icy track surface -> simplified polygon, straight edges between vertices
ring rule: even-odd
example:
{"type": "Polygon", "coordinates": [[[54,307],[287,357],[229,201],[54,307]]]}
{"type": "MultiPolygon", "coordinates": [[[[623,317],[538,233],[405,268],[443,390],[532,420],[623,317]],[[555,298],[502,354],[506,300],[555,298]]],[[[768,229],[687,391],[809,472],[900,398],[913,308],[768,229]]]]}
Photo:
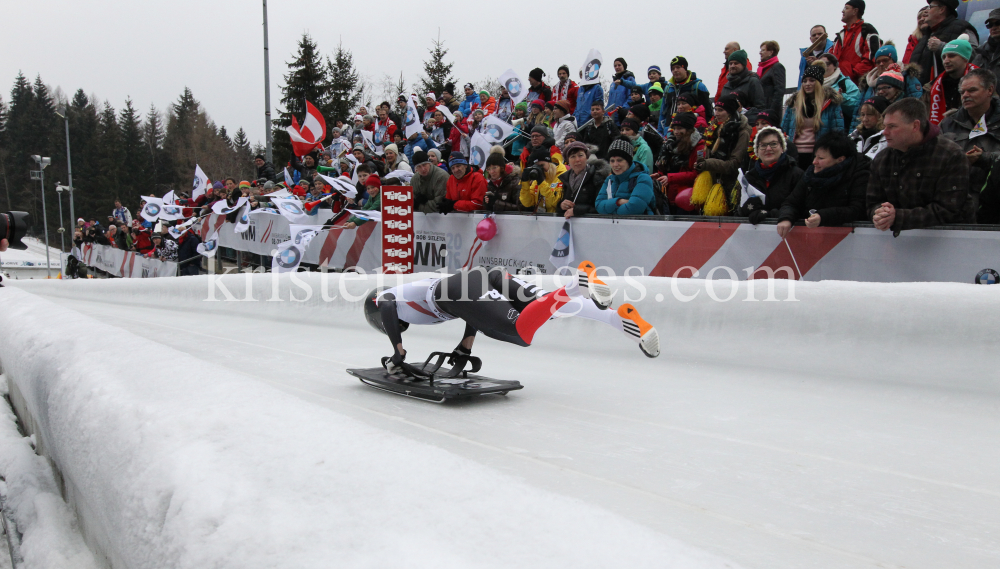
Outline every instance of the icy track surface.
{"type": "MultiPolygon", "coordinates": [[[[373,367],[389,350],[388,342],[365,325],[359,304],[344,302],[341,291],[362,295],[374,282],[330,275],[325,288],[338,299],[323,302],[320,275],[296,275],[314,294],[303,303],[304,289],[282,276],[276,298],[270,274],[252,277],[254,302],[208,302],[208,277],[149,280],[22,282],[0,292],[0,325],[35,321],[78,350],[79,361],[104,377],[86,401],[57,401],[82,419],[118,412],[111,420],[62,434],[75,444],[103,447],[126,471],[73,455],[82,476],[108,476],[118,495],[100,497],[143,523],[107,521],[137,552],[136,566],[235,567],[682,567],[831,568],[837,567],[982,568],[1000,566],[1000,361],[995,316],[1000,313],[1000,287],[948,284],[796,283],[793,302],[746,302],[748,283],[740,283],[732,302],[713,302],[699,280],[633,279],[647,291],[639,311],[660,330],[663,355],[654,361],[643,357],[634,344],[596,324],[579,320],[550,321],[526,350],[479,337],[473,352],[484,359],[483,375],[522,381],[523,391],[453,405],[434,405],[374,391],[343,372],[346,367],[373,367]]],[[[451,349],[462,335],[460,322],[412,328],[403,336],[411,355],[451,349]]],[[[40,332],[36,343],[24,340],[22,357],[45,356],[50,339],[40,332]]],[[[243,275],[220,279],[237,299],[247,297],[243,275]]],[[[719,282],[718,296],[729,296],[730,282],[719,282]]],[[[783,281],[774,296],[789,297],[783,281]]]]}

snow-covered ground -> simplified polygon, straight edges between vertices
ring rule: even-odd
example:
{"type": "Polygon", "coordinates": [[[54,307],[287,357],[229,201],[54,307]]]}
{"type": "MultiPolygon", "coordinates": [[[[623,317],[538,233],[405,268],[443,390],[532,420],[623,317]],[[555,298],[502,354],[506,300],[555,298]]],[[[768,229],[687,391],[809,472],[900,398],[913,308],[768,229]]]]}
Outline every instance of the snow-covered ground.
{"type": "MultiPolygon", "coordinates": [[[[527,350],[481,338],[473,351],[484,359],[484,374],[523,382],[524,391],[453,405],[433,405],[371,390],[344,373],[347,367],[370,367],[389,352],[388,342],[365,325],[358,303],[321,300],[321,275],[299,276],[314,294],[303,303],[304,289],[283,276],[275,302],[269,274],[252,277],[254,302],[206,302],[208,278],[17,283],[18,290],[0,290],[0,355],[11,375],[47,387],[32,396],[60,426],[52,446],[84,497],[102,506],[90,514],[133,566],[668,567],[996,567],[1000,562],[1000,414],[1000,353],[992,315],[1000,313],[1000,287],[948,284],[797,283],[793,302],[744,302],[750,283],[739,283],[733,302],[711,301],[701,280],[635,279],[647,294],[636,306],[661,332],[662,357],[649,361],[629,342],[588,321],[562,320],[545,325],[527,350]],[[674,292],[699,296],[690,302],[677,301],[674,292]]],[[[403,337],[412,354],[451,349],[462,334],[459,322],[409,330],[403,337]]],[[[372,283],[330,276],[327,289],[361,295],[372,283]]],[[[242,276],[222,280],[236,298],[246,298],[242,276]]],[[[776,298],[787,298],[786,283],[777,284],[776,298]]],[[[730,283],[719,283],[717,294],[727,297],[730,283]]]]}

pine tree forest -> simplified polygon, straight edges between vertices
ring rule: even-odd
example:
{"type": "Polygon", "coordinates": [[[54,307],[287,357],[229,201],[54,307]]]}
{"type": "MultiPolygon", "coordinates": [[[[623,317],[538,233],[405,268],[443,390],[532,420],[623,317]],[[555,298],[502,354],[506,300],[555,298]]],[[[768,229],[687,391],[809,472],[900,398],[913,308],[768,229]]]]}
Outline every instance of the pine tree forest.
{"type": "MultiPolygon", "coordinates": [[[[238,180],[255,180],[254,155],[264,153],[264,141],[250,141],[242,127],[218,125],[188,87],[165,109],[127,98],[119,102],[104,100],[93,94],[101,85],[78,86],[72,95],[22,71],[14,80],[8,99],[0,95],[0,211],[28,211],[34,223],[32,234],[42,236],[42,196],[38,180],[30,180],[30,172],[38,168],[31,155],[49,156],[52,162],[45,170],[45,196],[50,240],[58,247],[59,208],[56,184],[68,185],[65,116],[68,120],[76,217],[105,221],[119,198],[136,216],[140,195],[161,196],[170,190],[189,191],[196,163],[214,180],[232,177],[238,180]]],[[[291,146],[286,130],[293,116],[304,119],[306,99],[320,109],[328,124],[328,134],[337,121],[348,121],[362,104],[370,109],[383,100],[394,101],[404,83],[403,75],[383,75],[378,94],[371,80],[356,70],[352,52],[341,44],[326,55],[308,34],[302,34],[296,51],[286,65],[276,118],[272,121],[273,160],[278,171],[291,159],[291,146]]],[[[434,39],[424,68],[425,74],[414,87],[426,85],[439,92],[444,83],[451,80],[451,64],[443,60],[448,52],[440,38],[434,39]]],[[[64,221],[71,226],[67,201],[63,198],[64,221]]]]}

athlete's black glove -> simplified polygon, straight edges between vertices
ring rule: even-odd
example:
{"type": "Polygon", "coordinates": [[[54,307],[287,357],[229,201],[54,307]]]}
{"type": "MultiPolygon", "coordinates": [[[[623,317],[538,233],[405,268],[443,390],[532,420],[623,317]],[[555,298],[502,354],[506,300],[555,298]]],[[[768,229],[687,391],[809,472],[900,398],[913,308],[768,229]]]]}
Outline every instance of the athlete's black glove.
{"type": "Polygon", "coordinates": [[[397,351],[394,351],[394,354],[388,358],[383,358],[383,364],[386,370],[391,374],[405,373],[405,353],[401,354],[397,351]]]}

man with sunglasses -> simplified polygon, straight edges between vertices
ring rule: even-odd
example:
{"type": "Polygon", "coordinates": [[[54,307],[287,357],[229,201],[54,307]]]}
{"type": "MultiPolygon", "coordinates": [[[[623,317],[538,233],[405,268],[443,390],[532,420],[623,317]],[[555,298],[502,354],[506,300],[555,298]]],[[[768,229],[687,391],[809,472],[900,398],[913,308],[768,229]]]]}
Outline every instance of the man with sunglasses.
{"type": "Polygon", "coordinates": [[[985,26],[989,29],[989,37],[975,50],[974,63],[980,67],[991,71],[1000,78],[1000,7],[990,12],[985,22],[985,26]]]}
{"type": "Polygon", "coordinates": [[[940,75],[944,70],[942,58],[942,49],[950,42],[956,39],[963,34],[968,35],[968,40],[975,50],[979,45],[979,36],[975,28],[968,21],[957,18],[957,9],[959,5],[959,0],[927,0],[928,10],[926,22],[929,29],[913,50],[910,61],[920,65],[922,72],[920,78],[920,83],[925,85],[940,75]]]}

